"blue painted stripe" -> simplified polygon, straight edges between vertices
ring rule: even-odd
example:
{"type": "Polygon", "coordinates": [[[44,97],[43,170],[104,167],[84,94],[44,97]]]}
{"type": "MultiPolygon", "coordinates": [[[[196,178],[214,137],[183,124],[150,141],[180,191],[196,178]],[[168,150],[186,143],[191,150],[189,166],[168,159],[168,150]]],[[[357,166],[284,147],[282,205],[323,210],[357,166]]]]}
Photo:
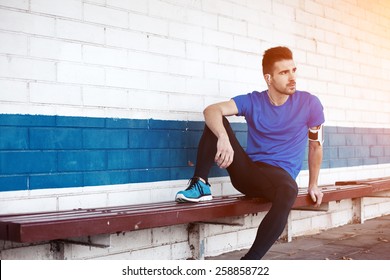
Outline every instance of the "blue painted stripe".
{"type": "MultiPolygon", "coordinates": [[[[204,122],[186,121],[176,121],[77,117],[5,114],[0,114],[0,191],[76,187],[187,179],[193,175],[198,143],[204,127],[204,122]]],[[[325,135],[323,168],[348,167],[363,165],[390,163],[390,129],[376,128],[325,127],[325,135]]],[[[240,142],[246,147],[246,124],[236,123],[232,125],[240,142]]],[[[211,177],[226,176],[226,171],[215,167],[211,171],[211,177]]],[[[303,164],[303,169],[307,169],[307,159],[303,164]]]]}

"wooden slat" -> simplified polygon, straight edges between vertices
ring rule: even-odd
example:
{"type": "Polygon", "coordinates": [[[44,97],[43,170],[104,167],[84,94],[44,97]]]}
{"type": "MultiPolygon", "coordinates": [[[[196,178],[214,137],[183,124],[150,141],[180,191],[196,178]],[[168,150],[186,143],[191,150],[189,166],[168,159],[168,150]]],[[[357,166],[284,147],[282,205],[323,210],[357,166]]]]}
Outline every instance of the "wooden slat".
{"type": "MultiPolygon", "coordinates": [[[[6,215],[0,216],[0,239],[18,242],[36,242],[67,238],[135,230],[195,222],[215,220],[219,218],[236,216],[267,211],[272,205],[265,200],[258,198],[248,198],[242,195],[232,195],[234,196],[216,197],[211,201],[196,203],[185,203],[167,202],[87,209],[78,209],[63,211],[6,215]]],[[[390,177],[349,182],[338,182],[332,186],[322,186],[324,195],[323,202],[337,201],[342,199],[362,197],[378,192],[390,189],[390,177]]],[[[293,208],[313,206],[313,203],[305,190],[300,190],[293,208]]]]}
{"type": "Polygon", "coordinates": [[[96,215],[85,215],[81,217],[78,215],[61,217],[44,214],[21,216],[10,219],[2,218],[0,223],[4,222],[8,223],[8,240],[19,242],[33,242],[74,237],[135,230],[194,222],[232,216],[237,216],[249,213],[255,213],[264,211],[269,209],[270,204],[265,202],[260,203],[254,199],[245,199],[241,197],[215,199],[215,201],[195,204],[178,204],[173,202],[168,207],[160,208],[156,207],[141,211],[139,205],[132,209],[125,211],[108,211],[104,213],[100,213],[92,212],[96,215]]]}

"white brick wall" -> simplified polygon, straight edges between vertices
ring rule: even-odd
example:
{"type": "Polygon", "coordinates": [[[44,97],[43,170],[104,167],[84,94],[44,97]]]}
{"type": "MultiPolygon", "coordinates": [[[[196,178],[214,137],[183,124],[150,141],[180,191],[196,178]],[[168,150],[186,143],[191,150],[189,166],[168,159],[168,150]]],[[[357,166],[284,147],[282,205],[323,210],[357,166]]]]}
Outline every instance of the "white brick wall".
{"type": "Polygon", "coordinates": [[[15,93],[2,94],[0,106],[7,106],[7,112],[22,113],[28,112],[41,113],[61,112],[66,115],[78,114],[84,116],[141,116],[151,115],[165,120],[172,113],[179,119],[202,119],[200,113],[205,105],[256,89],[261,90],[265,86],[261,76],[261,57],[264,50],[272,46],[286,44],[294,51],[299,68],[300,88],[316,93],[326,105],[326,116],[328,125],[390,127],[390,99],[386,89],[390,87],[389,71],[390,55],[388,29],[390,22],[390,4],[384,1],[356,2],[346,1],[316,1],[312,0],[279,2],[275,1],[233,1],[227,0],[205,1],[185,1],[163,0],[135,1],[105,0],[88,1],[78,0],[20,0],[16,1],[0,0],[0,79],[3,86],[13,83],[26,86],[27,92],[22,93],[15,86],[15,93]],[[153,98],[144,99],[140,107],[123,101],[127,94],[159,96],[168,101],[157,109],[153,98]],[[42,97],[30,83],[44,84],[48,82],[53,85],[40,88],[42,97]],[[97,102],[91,101],[91,85],[98,94],[97,102]],[[73,98],[65,97],[69,89],[73,98]],[[183,103],[200,104],[197,106],[187,106],[183,103]],[[349,108],[341,108],[340,101],[349,108]],[[104,96],[110,96],[104,105],[104,96]],[[54,83],[57,91],[53,91],[54,83]]]}

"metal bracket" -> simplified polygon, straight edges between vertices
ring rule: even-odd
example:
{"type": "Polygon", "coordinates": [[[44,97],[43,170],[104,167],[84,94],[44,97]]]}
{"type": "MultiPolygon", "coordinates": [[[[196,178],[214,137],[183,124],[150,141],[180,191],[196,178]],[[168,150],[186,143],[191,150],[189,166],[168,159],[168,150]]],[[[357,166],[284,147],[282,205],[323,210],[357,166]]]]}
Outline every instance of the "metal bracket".
{"type": "Polygon", "coordinates": [[[200,222],[195,222],[191,224],[207,224],[216,225],[233,226],[244,226],[244,224],[242,223],[236,223],[220,222],[214,222],[210,221],[212,222],[204,221],[198,221],[200,222]]]}
{"type": "Polygon", "coordinates": [[[100,244],[89,242],[78,241],[66,239],[58,239],[53,241],[56,242],[67,244],[71,244],[85,246],[99,248],[105,249],[103,248],[109,248],[110,246],[111,245],[100,244]]]}

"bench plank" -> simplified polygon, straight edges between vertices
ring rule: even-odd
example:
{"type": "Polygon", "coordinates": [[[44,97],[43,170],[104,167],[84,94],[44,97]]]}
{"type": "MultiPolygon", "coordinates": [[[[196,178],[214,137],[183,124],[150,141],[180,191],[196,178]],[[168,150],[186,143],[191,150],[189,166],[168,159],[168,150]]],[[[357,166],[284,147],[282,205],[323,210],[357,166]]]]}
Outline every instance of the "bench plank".
{"type": "MultiPolygon", "coordinates": [[[[0,216],[0,239],[23,243],[38,242],[94,235],[129,231],[173,225],[215,220],[220,218],[238,216],[266,211],[270,210],[271,204],[262,198],[249,198],[243,195],[233,195],[217,197],[210,201],[198,203],[187,203],[165,202],[87,209],[78,209],[62,211],[5,215],[0,216]]],[[[331,186],[321,186],[324,193],[323,202],[338,201],[343,199],[363,197],[390,189],[390,177],[377,179],[357,181],[345,183],[339,182],[331,186]]],[[[307,194],[307,189],[300,189],[299,193],[295,202],[293,208],[313,206],[311,199],[307,194]]]]}

